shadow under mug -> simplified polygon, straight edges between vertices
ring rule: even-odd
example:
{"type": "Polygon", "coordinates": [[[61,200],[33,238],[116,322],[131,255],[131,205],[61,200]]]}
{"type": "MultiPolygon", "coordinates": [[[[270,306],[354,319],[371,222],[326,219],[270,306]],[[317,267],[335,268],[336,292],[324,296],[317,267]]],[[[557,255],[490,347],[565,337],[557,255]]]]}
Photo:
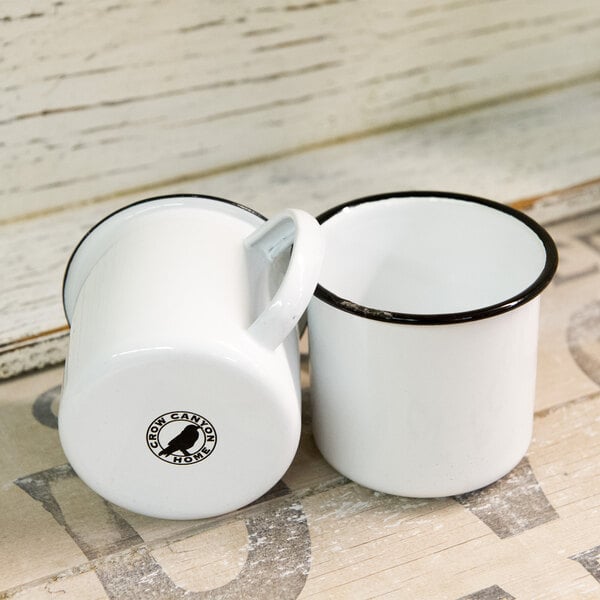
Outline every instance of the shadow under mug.
{"type": "Polygon", "coordinates": [[[525,454],[531,439],[535,390],[540,292],[550,283],[559,262],[556,247],[548,233],[533,220],[515,209],[481,198],[458,194],[418,191],[365,197],[333,208],[319,216],[327,247],[319,284],[308,310],[314,439],[326,460],[346,477],[375,490],[413,497],[453,496],[480,488],[507,474],[525,454]]]}

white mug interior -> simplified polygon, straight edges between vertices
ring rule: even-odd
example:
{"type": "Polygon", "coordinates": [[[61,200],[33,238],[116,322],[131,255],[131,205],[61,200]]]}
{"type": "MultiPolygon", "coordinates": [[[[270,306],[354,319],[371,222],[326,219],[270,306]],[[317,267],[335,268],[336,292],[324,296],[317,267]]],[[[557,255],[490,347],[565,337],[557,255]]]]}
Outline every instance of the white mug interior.
{"type": "Polygon", "coordinates": [[[530,225],[495,206],[448,197],[430,195],[390,197],[348,206],[325,219],[322,224],[327,240],[327,250],[319,285],[345,301],[381,311],[427,315],[457,313],[476,310],[502,303],[521,294],[539,278],[547,263],[547,253],[543,241],[530,225]]]}

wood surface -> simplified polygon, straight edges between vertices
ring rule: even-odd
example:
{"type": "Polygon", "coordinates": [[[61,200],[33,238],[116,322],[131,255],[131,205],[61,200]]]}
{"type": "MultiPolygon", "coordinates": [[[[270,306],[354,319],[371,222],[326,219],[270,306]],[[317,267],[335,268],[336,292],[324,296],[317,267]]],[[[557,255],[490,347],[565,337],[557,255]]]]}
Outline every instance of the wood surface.
{"type": "Polygon", "coordinates": [[[600,6],[596,0],[495,0],[283,0],[212,1],[156,0],[78,2],[74,0],[0,0],[0,220],[129,192],[143,194],[154,187],[192,184],[201,176],[229,171],[233,168],[401,125],[597,79],[600,68],[600,6]]]}
{"type": "Polygon", "coordinates": [[[378,493],[348,481],[325,463],[314,445],[310,431],[310,381],[303,361],[303,433],[300,448],[290,469],[268,495],[243,510],[210,520],[175,522],[146,518],[120,509],[100,499],[75,476],[60,449],[56,419],[62,368],[50,369],[0,383],[0,598],[27,600],[61,598],[83,600],[181,599],[276,600],[310,599],[545,600],[600,598],[600,206],[588,215],[558,221],[548,228],[562,250],[558,275],[543,296],[534,437],[527,456],[507,477],[485,489],[458,497],[417,500],[378,493]]]}
{"type": "Polygon", "coordinates": [[[206,193],[231,198],[271,216],[283,206],[297,206],[316,214],[342,201],[384,191],[414,189],[443,189],[485,196],[504,202],[521,203],[536,219],[546,222],[600,206],[600,82],[592,82],[541,96],[521,99],[440,120],[398,129],[372,136],[170,186],[151,188],[141,192],[0,225],[0,379],[13,376],[31,369],[61,362],[66,354],[67,330],[61,303],[62,276],[69,255],[87,229],[116,208],[151,195],[182,192],[206,193]]]}

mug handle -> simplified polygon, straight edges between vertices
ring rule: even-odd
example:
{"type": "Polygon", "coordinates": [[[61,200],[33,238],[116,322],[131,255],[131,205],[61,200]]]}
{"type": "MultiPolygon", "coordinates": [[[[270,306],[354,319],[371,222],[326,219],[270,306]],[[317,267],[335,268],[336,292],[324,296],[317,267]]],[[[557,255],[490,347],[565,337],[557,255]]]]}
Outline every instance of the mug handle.
{"type": "Polygon", "coordinates": [[[287,209],[269,220],[246,238],[244,242],[247,249],[256,248],[262,251],[270,263],[282,252],[293,245],[292,252],[287,270],[280,286],[267,307],[250,326],[248,330],[251,336],[261,344],[272,350],[278,347],[296,325],[303,314],[317,285],[324,254],[324,239],[317,220],[306,212],[298,209],[287,209]]]}

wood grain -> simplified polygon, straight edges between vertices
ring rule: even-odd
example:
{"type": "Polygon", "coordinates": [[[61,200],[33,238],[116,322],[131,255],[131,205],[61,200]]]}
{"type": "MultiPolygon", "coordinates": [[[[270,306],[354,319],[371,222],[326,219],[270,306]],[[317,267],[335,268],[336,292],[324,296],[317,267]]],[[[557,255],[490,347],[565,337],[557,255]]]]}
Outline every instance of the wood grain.
{"type": "Polygon", "coordinates": [[[201,2],[174,0],[140,0],[134,3],[33,0],[25,3],[1,0],[0,11],[0,218],[7,219],[133,190],[191,182],[200,177],[353,136],[530,94],[595,78],[600,70],[600,6],[593,0],[552,0],[518,1],[457,0],[390,2],[386,0],[247,1],[201,2]]]}

